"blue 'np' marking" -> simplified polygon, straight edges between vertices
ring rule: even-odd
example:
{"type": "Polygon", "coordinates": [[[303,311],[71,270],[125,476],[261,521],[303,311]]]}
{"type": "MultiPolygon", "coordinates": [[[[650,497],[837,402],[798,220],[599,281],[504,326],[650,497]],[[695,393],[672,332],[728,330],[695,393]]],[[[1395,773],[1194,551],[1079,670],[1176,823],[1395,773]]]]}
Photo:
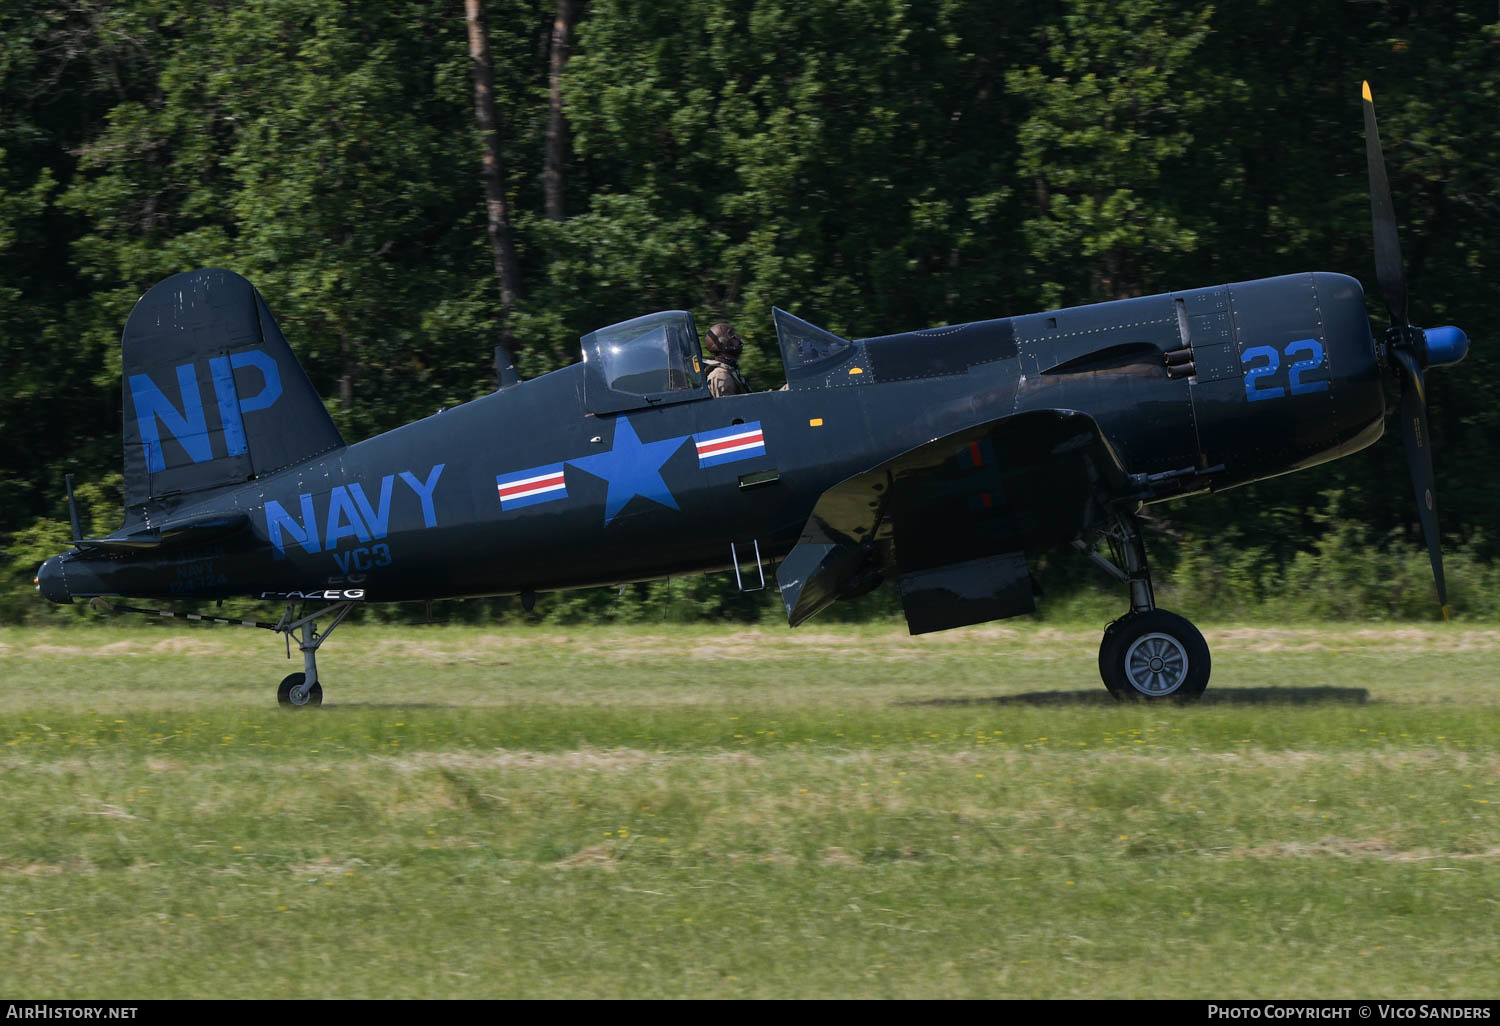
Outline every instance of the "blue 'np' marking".
{"type": "MultiPolygon", "coordinates": [[[[158,472],[166,469],[158,424],[165,426],[168,434],[179,442],[193,463],[209,462],[214,458],[194,363],[175,367],[182,404],[180,411],[147,374],[133,374],[129,380],[140,436],[145,446],[148,472],[158,472]]],[[[248,450],[242,415],[268,408],[279,399],[283,390],[275,359],[257,349],[209,359],[210,379],[215,395],[228,456],[241,455],[248,450]],[[262,373],[262,388],[256,395],[240,399],[235,387],[234,371],[243,367],[254,367],[262,373]]]]}
{"type": "Polygon", "coordinates": [[[247,446],[238,398],[234,385],[233,369],[230,359],[226,357],[213,357],[209,362],[212,381],[219,410],[228,455],[239,455],[247,452],[247,446]]]}
{"type": "Polygon", "coordinates": [[[203,409],[193,365],[187,364],[176,367],[183,407],[181,411],[156,385],[147,374],[131,375],[129,380],[141,438],[146,449],[148,471],[157,472],[166,469],[157,421],[165,426],[169,434],[178,440],[193,462],[204,462],[213,458],[203,409]]]}

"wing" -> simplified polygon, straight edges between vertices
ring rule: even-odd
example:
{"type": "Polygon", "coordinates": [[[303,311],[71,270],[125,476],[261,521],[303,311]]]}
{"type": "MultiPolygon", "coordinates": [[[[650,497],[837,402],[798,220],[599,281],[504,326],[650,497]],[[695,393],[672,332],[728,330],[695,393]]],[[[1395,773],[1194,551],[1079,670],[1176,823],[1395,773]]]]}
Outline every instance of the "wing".
{"type": "Polygon", "coordinates": [[[863,594],[889,576],[900,576],[909,625],[914,634],[1014,615],[1032,609],[1032,591],[1023,553],[1066,545],[1098,516],[1106,503],[1129,493],[1129,482],[1116,454],[1090,416],[1068,410],[1044,410],[1012,415],[930,441],[834,486],[821,496],[797,544],[778,569],[777,578],[790,625],[797,626],[839,598],[863,594]]]}

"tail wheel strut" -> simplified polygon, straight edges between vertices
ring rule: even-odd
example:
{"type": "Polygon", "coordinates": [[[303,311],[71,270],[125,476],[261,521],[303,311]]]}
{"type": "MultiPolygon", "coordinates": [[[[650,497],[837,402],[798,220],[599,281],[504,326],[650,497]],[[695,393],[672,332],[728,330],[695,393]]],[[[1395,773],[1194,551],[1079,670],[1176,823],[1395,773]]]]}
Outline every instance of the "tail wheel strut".
{"type": "Polygon", "coordinates": [[[323,692],[316,665],[316,651],[353,608],[353,602],[346,601],[332,604],[310,614],[298,617],[294,614],[294,603],[288,603],[285,614],[273,629],[287,636],[287,651],[290,659],[290,642],[295,636],[304,659],[304,672],[289,674],[278,686],[277,696],[279,705],[292,708],[321,705],[323,692]],[[324,631],[318,632],[317,621],[331,616],[332,620],[324,631]]]}

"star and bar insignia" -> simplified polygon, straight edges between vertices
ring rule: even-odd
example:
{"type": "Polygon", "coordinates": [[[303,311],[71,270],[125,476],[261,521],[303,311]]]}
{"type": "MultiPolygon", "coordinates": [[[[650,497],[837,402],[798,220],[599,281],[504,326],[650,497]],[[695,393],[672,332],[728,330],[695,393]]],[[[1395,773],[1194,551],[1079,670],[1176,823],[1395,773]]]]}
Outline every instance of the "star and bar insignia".
{"type": "Polygon", "coordinates": [[[503,511],[568,499],[567,467],[607,481],[604,521],[606,526],[638,495],[671,509],[679,509],[676,500],[659,471],[690,437],[694,443],[700,470],[767,454],[764,435],[759,421],[651,442],[642,442],[626,416],[619,416],[611,450],[560,462],[497,475],[497,491],[503,511]]]}

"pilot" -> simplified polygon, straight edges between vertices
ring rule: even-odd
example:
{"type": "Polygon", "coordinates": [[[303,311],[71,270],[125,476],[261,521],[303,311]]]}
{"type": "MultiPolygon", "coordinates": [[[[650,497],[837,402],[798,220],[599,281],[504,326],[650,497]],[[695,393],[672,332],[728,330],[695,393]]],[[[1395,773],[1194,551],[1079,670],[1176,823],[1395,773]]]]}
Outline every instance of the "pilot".
{"type": "Polygon", "coordinates": [[[718,322],[708,330],[705,346],[712,357],[704,361],[708,370],[707,383],[711,396],[716,397],[745,394],[750,391],[746,382],[737,369],[738,360],[743,348],[743,343],[729,322],[718,322]]]}

